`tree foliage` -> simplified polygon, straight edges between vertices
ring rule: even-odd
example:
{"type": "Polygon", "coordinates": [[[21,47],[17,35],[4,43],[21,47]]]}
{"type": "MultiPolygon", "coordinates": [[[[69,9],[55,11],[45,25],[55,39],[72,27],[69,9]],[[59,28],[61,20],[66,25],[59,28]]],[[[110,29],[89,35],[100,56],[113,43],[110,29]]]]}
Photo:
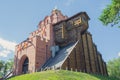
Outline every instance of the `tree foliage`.
{"type": "Polygon", "coordinates": [[[4,61],[0,60],[0,77],[2,77],[3,73],[4,61]]]}
{"type": "Polygon", "coordinates": [[[120,57],[118,58],[108,62],[107,66],[108,68],[108,72],[110,76],[119,78],[120,80],[120,57]]]}
{"type": "Polygon", "coordinates": [[[4,75],[12,69],[13,65],[13,59],[9,59],[9,60],[5,62],[6,61],[0,61],[0,77],[4,76],[4,75]]]}
{"type": "MultiPolygon", "coordinates": [[[[115,26],[115,25],[119,24],[120,20],[120,0],[112,0],[112,3],[105,8],[102,13],[100,17],[99,18],[100,22],[101,20],[103,24],[106,25],[111,24],[111,26],[115,26]]],[[[119,28],[120,26],[120,25],[118,26],[119,28]]]]}
{"type": "Polygon", "coordinates": [[[4,62],[3,61],[0,61],[0,72],[2,68],[4,64],[4,62]]]}

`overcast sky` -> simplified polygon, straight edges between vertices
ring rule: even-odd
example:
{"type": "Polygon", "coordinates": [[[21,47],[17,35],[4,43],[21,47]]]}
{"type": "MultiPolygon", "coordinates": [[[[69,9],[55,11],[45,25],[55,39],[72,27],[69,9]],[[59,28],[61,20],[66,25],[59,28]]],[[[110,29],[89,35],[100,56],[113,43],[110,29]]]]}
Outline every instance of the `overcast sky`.
{"type": "Polygon", "coordinates": [[[21,42],[26,39],[29,35],[29,33],[37,29],[37,24],[38,26],[39,21],[43,20],[45,16],[50,15],[52,10],[55,6],[56,7],[65,15],[69,16],[69,17],[77,13],[85,10],[91,19],[89,22],[89,31],[91,32],[93,39],[94,43],[96,44],[99,51],[101,52],[104,59],[106,61],[110,60],[119,56],[120,56],[120,39],[119,35],[120,33],[120,29],[118,28],[113,28],[108,25],[107,27],[103,26],[101,22],[98,19],[102,11],[106,6],[107,5],[111,3],[110,0],[18,0],[0,0],[0,60],[6,60],[10,58],[13,58],[15,47],[15,45],[21,42]]]}

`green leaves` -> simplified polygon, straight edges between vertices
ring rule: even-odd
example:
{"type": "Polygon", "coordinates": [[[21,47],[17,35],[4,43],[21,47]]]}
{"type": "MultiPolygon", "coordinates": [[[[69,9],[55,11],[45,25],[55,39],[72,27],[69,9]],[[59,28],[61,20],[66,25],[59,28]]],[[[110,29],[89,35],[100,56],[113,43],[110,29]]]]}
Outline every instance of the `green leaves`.
{"type": "Polygon", "coordinates": [[[116,77],[120,79],[120,57],[118,58],[108,62],[107,66],[108,68],[108,72],[110,76],[116,77]]]}
{"type": "MultiPolygon", "coordinates": [[[[106,25],[111,24],[112,27],[116,25],[120,22],[120,0],[112,0],[112,3],[111,4],[106,7],[108,8],[105,8],[99,18],[100,22],[101,20],[103,24],[104,25],[108,26],[106,25]]],[[[118,27],[119,27],[119,26],[118,25],[118,27]]]]}
{"type": "Polygon", "coordinates": [[[0,72],[2,68],[4,64],[4,62],[3,61],[0,61],[0,72]]]}
{"type": "Polygon", "coordinates": [[[4,76],[8,71],[12,69],[13,65],[13,59],[9,59],[9,60],[5,62],[6,61],[0,61],[0,77],[4,76]]]}

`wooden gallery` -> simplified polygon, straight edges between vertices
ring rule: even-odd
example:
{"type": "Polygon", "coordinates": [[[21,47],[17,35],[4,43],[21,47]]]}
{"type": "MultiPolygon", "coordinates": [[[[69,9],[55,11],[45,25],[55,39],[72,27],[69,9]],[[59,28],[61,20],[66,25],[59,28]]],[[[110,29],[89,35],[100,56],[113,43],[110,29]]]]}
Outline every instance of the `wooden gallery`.
{"type": "Polygon", "coordinates": [[[37,30],[31,32],[28,38],[16,46],[14,60],[14,75],[17,75],[27,73],[29,72],[30,73],[42,70],[51,69],[61,69],[77,71],[80,72],[78,71],[89,73],[97,74],[108,75],[107,70],[106,64],[103,59],[101,54],[97,49],[97,47],[94,42],[93,44],[92,35],[87,30],[89,26],[88,22],[90,19],[86,12],[81,12],[73,16],[68,18],[68,17],[63,15],[60,10],[56,9],[52,10],[52,11],[50,16],[46,16],[43,20],[39,22],[37,30]]]}

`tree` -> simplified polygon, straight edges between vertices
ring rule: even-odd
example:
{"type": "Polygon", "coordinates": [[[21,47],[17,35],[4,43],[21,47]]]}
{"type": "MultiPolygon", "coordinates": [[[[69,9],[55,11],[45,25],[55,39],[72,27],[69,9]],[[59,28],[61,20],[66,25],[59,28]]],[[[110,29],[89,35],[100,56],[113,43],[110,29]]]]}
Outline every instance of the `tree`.
{"type": "Polygon", "coordinates": [[[109,75],[113,77],[116,77],[120,79],[120,57],[118,58],[108,62],[107,66],[109,75]]]}
{"type": "Polygon", "coordinates": [[[4,62],[3,61],[0,61],[0,72],[2,68],[4,64],[4,62]]]}
{"type": "MultiPolygon", "coordinates": [[[[118,24],[119,24],[120,20],[120,0],[112,0],[112,3],[105,8],[99,18],[100,22],[101,20],[103,24],[106,25],[111,24],[112,27],[118,24]]],[[[119,28],[120,26],[120,25],[118,26],[119,28]]]]}
{"type": "Polygon", "coordinates": [[[0,77],[2,77],[3,73],[2,71],[4,70],[2,70],[4,66],[4,61],[0,60],[0,77]]]}
{"type": "Polygon", "coordinates": [[[13,65],[13,59],[9,59],[9,60],[5,62],[6,61],[0,61],[0,77],[5,76],[7,72],[8,72],[12,69],[13,65]]]}

